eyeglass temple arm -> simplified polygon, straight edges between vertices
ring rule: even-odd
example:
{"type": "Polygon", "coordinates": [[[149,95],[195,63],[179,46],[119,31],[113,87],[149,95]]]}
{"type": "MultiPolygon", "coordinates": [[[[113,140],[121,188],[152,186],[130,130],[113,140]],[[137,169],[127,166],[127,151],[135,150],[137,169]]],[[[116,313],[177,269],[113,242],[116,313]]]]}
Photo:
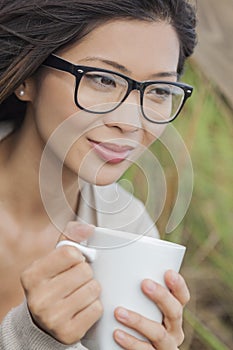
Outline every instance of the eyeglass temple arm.
{"type": "Polygon", "coordinates": [[[75,74],[76,68],[72,63],[66,61],[59,57],[54,55],[50,55],[43,63],[43,65],[51,67],[59,70],[69,72],[67,73],[75,74]]]}

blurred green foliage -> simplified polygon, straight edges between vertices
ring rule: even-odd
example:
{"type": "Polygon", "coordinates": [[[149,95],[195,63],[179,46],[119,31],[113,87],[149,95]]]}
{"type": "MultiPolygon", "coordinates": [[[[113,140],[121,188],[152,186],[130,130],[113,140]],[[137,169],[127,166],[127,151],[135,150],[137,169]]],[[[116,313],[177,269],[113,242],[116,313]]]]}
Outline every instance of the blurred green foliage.
{"type": "MultiPolygon", "coordinates": [[[[233,291],[233,280],[232,276],[233,266],[233,241],[232,237],[233,217],[233,195],[232,191],[233,175],[233,114],[220,92],[200,71],[194,61],[188,64],[182,80],[194,86],[194,93],[181,114],[174,123],[174,125],[183,138],[191,156],[194,174],[194,186],[191,203],[185,217],[176,229],[169,235],[164,234],[165,228],[176,198],[177,180],[177,172],[171,156],[163,144],[158,141],[153,144],[150,149],[160,162],[166,176],[167,196],[163,210],[156,224],[163,238],[187,245],[187,251],[182,271],[189,286],[192,296],[185,315],[185,327],[186,339],[181,348],[185,350],[190,349],[207,350],[212,349],[221,350],[230,349],[233,342],[233,303],[232,299],[233,291]]],[[[145,202],[147,197],[145,185],[143,185],[143,175],[136,166],[132,166],[123,176],[134,184],[134,194],[145,202]]],[[[153,202],[148,212],[153,213],[153,202]]],[[[154,176],[156,182],[156,174],[154,176]]]]}

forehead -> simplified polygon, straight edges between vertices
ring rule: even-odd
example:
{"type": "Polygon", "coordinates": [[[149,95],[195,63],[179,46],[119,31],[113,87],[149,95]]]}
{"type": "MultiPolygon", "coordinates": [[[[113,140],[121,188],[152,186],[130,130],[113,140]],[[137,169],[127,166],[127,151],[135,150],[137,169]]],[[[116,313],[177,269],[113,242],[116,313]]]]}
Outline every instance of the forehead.
{"type": "MultiPolygon", "coordinates": [[[[114,61],[126,67],[128,70],[133,72],[138,71],[138,76],[142,71],[144,75],[151,74],[161,71],[176,71],[179,57],[179,41],[176,32],[169,23],[160,21],[156,22],[151,22],[136,20],[113,20],[99,26],[86,36],[79,42],[74,43],[72,46],[68,47],[58,54],[78,65],[80,62],[84,64],[86,59],[91,57],[114,61]]],[[[93,60],[90,65],[93,65],[93,60]]]]}

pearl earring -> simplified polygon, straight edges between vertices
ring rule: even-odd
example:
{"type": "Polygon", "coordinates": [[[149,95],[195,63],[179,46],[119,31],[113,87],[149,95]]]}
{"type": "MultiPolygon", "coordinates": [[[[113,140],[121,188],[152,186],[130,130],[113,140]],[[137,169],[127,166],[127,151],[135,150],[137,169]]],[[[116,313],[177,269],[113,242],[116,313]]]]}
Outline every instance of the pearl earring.
{"type": "Polygon", "coordinates": [[[19,91],[19,96],[22,97],[23,96],[25,92],[22,90],[19,91]]]}

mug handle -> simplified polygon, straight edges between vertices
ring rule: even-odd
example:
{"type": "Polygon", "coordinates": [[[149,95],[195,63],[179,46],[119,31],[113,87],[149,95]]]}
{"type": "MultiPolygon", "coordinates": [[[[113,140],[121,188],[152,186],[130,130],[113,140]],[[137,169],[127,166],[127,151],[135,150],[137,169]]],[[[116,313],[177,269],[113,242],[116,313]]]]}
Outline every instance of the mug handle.
{"type": "Polygon", "coordinates": [[[71,241],[67,240],[63,240],[57,243],[56,248],[60,247],[61,246],[66,246],[64,245],[72,246],[80,250],[85,257],[89,263],[92,263],[94,261],[95,261],[97,254],[97,250],[93,248],[91,248],[84,246],[83,245],[76,242],[71,241]]]}

